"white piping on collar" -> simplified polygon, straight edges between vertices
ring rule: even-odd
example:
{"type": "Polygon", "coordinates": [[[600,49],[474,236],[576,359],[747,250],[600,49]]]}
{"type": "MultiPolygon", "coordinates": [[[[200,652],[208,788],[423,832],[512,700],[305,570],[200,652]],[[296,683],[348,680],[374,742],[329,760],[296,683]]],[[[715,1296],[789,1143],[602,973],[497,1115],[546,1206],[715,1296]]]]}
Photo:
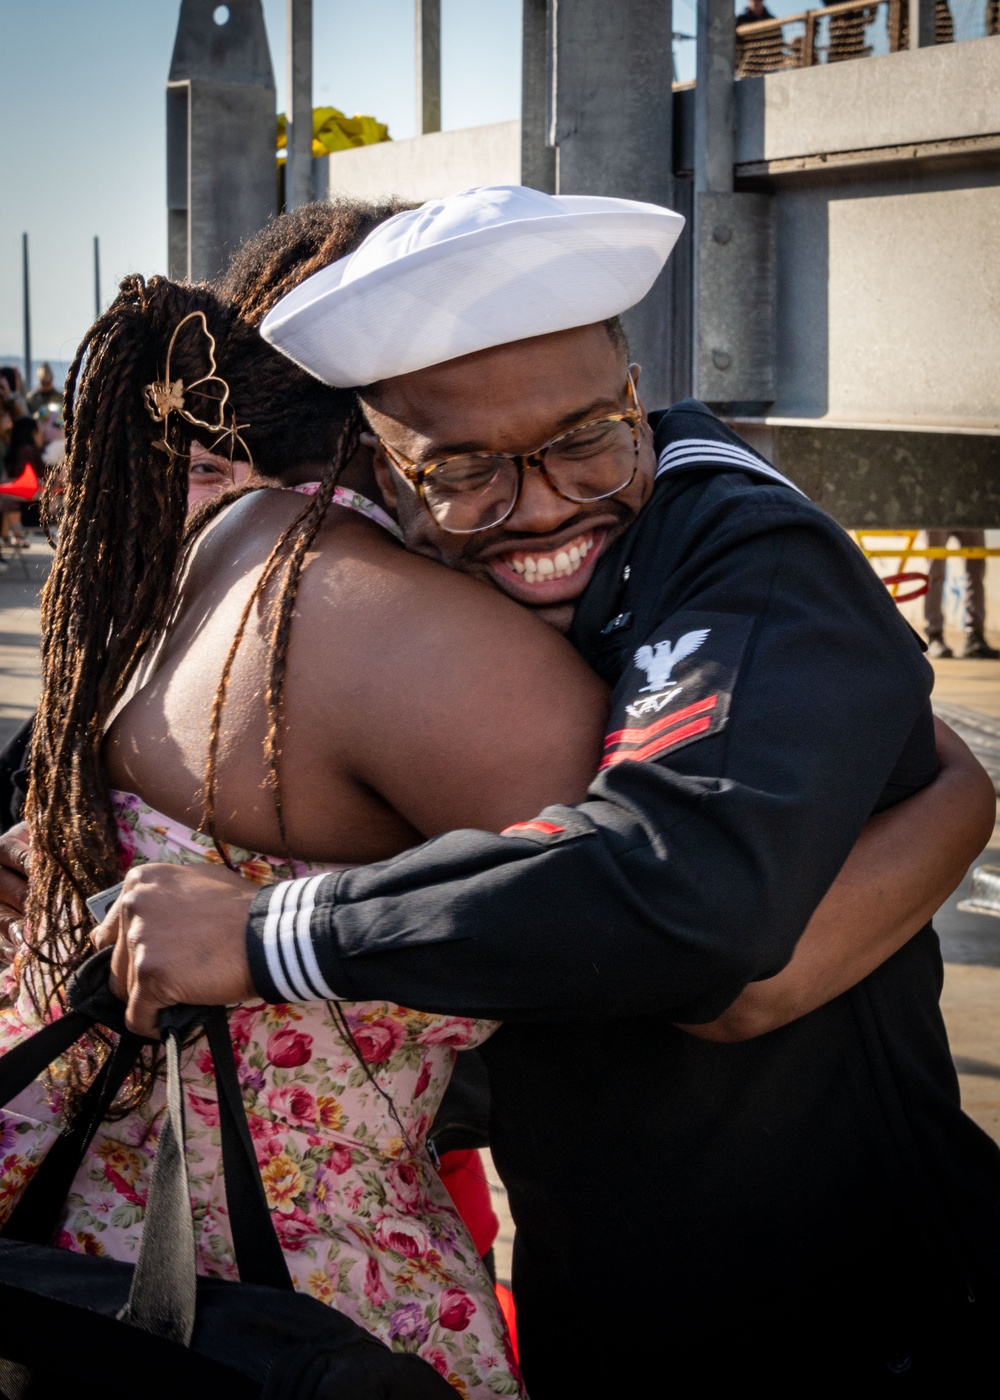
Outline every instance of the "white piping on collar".
{"type": "Polygon", "coordinates": [[[687,438],[669,444],[659,456],[656,474],[657,479],[665,473],[685,466],[705,464],[721,465],[763,476],[791,488],[801,495],[806,495],[796,485],[770,465],[740,446],[720,440],[687,438]]]}

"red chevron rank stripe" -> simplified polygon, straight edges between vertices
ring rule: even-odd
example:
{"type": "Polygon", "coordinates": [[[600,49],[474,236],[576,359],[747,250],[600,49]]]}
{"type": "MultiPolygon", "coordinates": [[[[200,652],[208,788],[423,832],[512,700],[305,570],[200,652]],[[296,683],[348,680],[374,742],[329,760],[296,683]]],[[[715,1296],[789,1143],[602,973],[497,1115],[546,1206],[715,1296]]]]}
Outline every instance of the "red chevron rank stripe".
{"type": "Polygon", "coordinates": [[[673,746],[708,730],[712,722],[711,711],[715,709],[718,699],[718,693],[678,710],[647,727],[617,730],[608,735],[605,741],[606,756],[600,766],[601,770],[625,760],[642,761],[656,756],[673,746]]]}
{"type": "Polygon", "coordinates": [[[565,831],[565,827],[540,819],[515,823],[501,831],[501,835],[515,836],[524,832],[533,831],[548,835],[560,834],[565,831]]]}

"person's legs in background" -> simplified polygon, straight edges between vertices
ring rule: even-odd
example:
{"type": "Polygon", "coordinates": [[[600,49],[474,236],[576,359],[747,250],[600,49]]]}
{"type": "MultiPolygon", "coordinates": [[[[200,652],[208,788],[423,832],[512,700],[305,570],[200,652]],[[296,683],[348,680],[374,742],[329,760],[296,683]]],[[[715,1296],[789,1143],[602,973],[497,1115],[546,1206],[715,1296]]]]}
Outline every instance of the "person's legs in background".
{"type": "MultiPolygon", "coordinates": [[[[941,559],[930,559],[928,574],[928,589],[924,599],[925,629],[928,641],[928,655],[935,659],[950,659],[954,654],[943,639],[944,620],[942,602],[947,560],[941,559]]],[[[946,530],[926,530],[927,548],[945,548],[951,533],[946,530]]]]}
{"type": "MultiPolygon", "coordinates": [[[[1000,659],[1000,651],[990,646],[985,639],[985,558],[967,558],[965,562],[966,584],[964,616],[965,640],[961,656],[966,659],[1000,659]]],[[[962,530],[953,532],[961,548],[985,547],[985,532],[981,530],[962,530]]]]}

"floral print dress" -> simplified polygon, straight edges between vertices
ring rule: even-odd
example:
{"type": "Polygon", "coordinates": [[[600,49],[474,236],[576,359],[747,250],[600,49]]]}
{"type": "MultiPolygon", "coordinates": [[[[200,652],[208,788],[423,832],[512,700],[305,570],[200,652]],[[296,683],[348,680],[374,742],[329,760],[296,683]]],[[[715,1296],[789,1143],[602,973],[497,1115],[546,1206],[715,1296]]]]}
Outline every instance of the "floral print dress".
{"type": "MultiPolygon", "coordinates": [[[[228,1017],[247,1114],[272,1217],[296,1288],[340,1309],[397,1351],[415,1352],[432,1364],[463,1397],[524,1396],[501,1313],[482,1263],[426,1152],[426,1136],[449,1079],[456,1051],[483,1043],[497,1023],[417,1012],[386,1002],[278,1005],[256,1002],[234,1009],[228,1017]]],[[[164,1097],[162,1079],[142,1108],[99,1129],[73,1184],[59,1242],[66,1249],[132,1261],[137,1255],[164,1097]]],[[[200,1274],[238,1279],[222,1181],[218,1106],[210,1056],[203,1040],[183,1055],[188,1158],[200,1274]]],[[[156,812],[132,794],[113,793],[124,869],[136,862],[188,863],[220,860],[210,839],[156,812]]],[[[0,1114],[0,1213],[6,1213],[55,1136],[54,1109],[39,1084],[0,1114]]],[[[230,847],[226,855],[245,877],[259,885],[328,868],[279,861],[230,847]]],[[[0,1016],[0,1050],[33,1028],[26,1006],[16,1007],[0,1016]]]]}

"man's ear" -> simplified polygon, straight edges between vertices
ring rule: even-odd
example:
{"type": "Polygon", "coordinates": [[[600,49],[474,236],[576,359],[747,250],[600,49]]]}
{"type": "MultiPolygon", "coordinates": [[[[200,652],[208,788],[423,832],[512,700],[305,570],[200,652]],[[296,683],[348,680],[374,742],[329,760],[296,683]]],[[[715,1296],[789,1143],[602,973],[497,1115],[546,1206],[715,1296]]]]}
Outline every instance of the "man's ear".
{"type": "Polygon", "coordinates": [[[638,396],[638,386],[641,373],[641,365],[635,362],[631,362],[628,368],[628,372],[631,378],[639,407],[642,413],[642,420],[646,427],[649,427],[648,415],[644,406],[638,396]]]}
{"type": "Polygon", "coordinates": [[[366,431],[360,434],[360,442],[372,451],[374,473],[386,507],[395,516],[397,509],[397,485],[395,474],[381,449],[378,438],[375,434],[366,431]]]}

